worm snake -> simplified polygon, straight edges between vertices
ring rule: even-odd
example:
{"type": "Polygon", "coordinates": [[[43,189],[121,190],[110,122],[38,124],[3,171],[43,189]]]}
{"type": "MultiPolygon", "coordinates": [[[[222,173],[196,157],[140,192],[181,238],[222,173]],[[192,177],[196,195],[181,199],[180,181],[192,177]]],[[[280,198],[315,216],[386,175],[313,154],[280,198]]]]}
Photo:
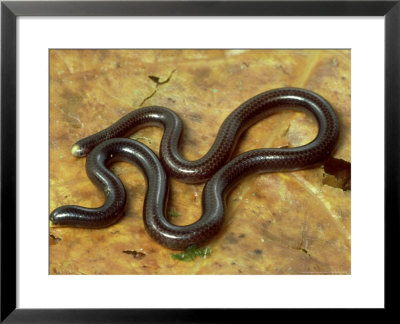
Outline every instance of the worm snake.
{"type": "Polygon", "coordinates": [[[121,181],[107,167],[112,163],[119,160],[128,161],[137,165],[144,174],[148,185],[143,210],[143,217],[146,230],[151,237],[165,247],[180,250],[194,244],[199,245],[209,240],[219,232],[223,223],[226,196],[238,181],[249,174],[266,172],[289,171],[307,168],[321,162],[331,154],[336,144],[339,134],[339,125],[338,120],[330,104],[322,97],[310,91],[296,88],[282,88],[261,93],[242,104],[225,119],[211,148],[205,156],[196,161],[187,161],[177,152],[182,130],[182,123],[179,117],[169,109],[155,106],[142,108],[130,113],[105,130],[77,142],[72,149],[72,153],[77,156],[87,156],[86,170],[91,181],[104,192],[105,202],[103,206],[93,209],[76,206],[62,206],[51,212],[50,219],[53,224],[91,228],[106,227],[116,222],[122,217],[126,203],[126,193],[121,181]],[[310,112],[317,120],[319,127],[318,135],[313,141],[300,147],[271,149],[265,148],[248,151],[228,161],[241,134],[249,127],[258,121],[282,109],[304,110],[310,112]],[[166,173],[182,181],[191,183],[207,181],[202,194],[202,215],[198,221],[186,226],[178,226],[171,224],[165,216],[168,188],[168,179],[166,173]],[[165,129],[160,147],[161,164],[156,155],[144,145],[131,139],[120,138],[148,125],[160,125],[165,129]]]}

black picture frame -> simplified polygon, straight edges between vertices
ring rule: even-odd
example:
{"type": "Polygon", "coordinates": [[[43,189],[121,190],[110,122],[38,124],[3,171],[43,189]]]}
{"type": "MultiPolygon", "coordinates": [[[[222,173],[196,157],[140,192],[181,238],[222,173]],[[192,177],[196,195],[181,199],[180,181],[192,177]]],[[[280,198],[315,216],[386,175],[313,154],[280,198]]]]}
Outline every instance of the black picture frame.
{"type": "MultiPolygon", "coordinates": [[[[392,240],[398,236],[400,227],[399,216],[399,182],[400,178],[399,167],[400,145],[399,141],[400,117],[400,0],[394,1],[122,1],[92,1],[88,2],[40,1],[5,1],[1,3],[1,322],[10,323],[83,323],[172,322],[176,323],[223,322],[235,322],[240,318],[238,312],[250,319],[264,314],[255,314],[266,310],[240,310],[216,309],[212,310],[194,309],[28,309],[16,308],[16,141],[16,19],[20,16],[383,16],[385,20],[385,213],[385,310],[395,309],[397,305],[393,297],[399,281],[395,268],[387,266],[392,259],[398,256],[398,244],[392,240]]],[[[373,148],[366,155],[373,154],[373,148]]]]}

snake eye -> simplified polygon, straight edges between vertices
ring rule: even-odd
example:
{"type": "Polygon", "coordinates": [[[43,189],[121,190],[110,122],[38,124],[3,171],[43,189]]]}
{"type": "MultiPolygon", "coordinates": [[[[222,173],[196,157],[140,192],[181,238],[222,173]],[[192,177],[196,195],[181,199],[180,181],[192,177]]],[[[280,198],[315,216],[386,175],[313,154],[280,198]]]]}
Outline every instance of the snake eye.
{"type": "Polygon", "coordinates": [[[85,151],[77,144],[74,144],[71,149],[72,156],[73,155],[77,157],[82,157],[86,155],[85,151]]]}

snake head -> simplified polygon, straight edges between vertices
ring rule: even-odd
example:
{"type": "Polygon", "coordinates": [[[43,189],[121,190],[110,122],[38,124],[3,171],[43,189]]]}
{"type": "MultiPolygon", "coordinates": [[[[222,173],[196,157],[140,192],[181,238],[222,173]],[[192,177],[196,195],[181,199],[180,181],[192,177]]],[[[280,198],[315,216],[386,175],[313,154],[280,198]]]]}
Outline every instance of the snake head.
{"type": "Polygon", "coordinates": [[[73,155],[77,157],[83,157],[87,155],[87,152],[78,144],[74,144],[71,149],[72,156],[73,155]]]}

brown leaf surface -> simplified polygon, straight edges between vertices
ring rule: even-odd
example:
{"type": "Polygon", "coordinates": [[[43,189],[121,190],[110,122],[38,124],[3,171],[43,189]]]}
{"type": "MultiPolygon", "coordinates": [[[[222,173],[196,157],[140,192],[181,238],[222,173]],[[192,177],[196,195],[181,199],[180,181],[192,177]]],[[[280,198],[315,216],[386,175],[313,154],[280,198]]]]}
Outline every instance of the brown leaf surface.
{"type": "MultiPolygon", "coordinates": [[[[187,159],[197,159],[204,155],[212,144],[220,126],[229,113],[247,99],[269,89],[292,86],[313,90],[326,98],[333,106],[340,120],[341,134],[334,157],[351,163],[350,130],[350,51],[346,50],[50,50],[50,211],[61,205],[74,204],[90,207],[101,206],[103,196],[87,178],[84,165],[86,159],[77,159],[70,154],[70,148],[77,140],[103,129],[127,113],[142,106],[157,105],[169,107],[178,113],[184,121],[185,129],[182,152],[187,159]]],[[[172,259],[169,250],[155,243],[143,229],[142,210],[145,188],[143,177],[137,168],[126,163],[117,163],[111,167],[125,184],[128,195],[128,211],[120,222],[108,228],[96,230],[50,227],[50,274],[350,274],[350,192],[331,184],[325,177],[335,177],[324,172],[323,166],[297,172],[264,174],[245,178],[233,191],[227,201],[228,208],[223,230],[206,245],[214,250],[210,256],[187,262],[172,259]]],[[[297,146],[311,141],[317,132],[317,126],[309,115],[297,112],[285,111],[259,122],[243,135],[236,154],[260,147],[297,146]]],[[[172,180],[170,186],[170,198],[168,210],[176,213],[171,222],[181,225],[191,223],[200,217],[202,185],[187,185],[172,180]]],[[[151,126],[131,136],[147,145],[157,154],[163,130],[151,126]]]]}

